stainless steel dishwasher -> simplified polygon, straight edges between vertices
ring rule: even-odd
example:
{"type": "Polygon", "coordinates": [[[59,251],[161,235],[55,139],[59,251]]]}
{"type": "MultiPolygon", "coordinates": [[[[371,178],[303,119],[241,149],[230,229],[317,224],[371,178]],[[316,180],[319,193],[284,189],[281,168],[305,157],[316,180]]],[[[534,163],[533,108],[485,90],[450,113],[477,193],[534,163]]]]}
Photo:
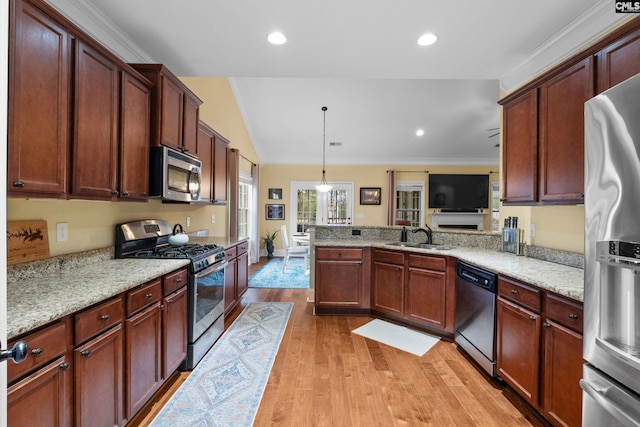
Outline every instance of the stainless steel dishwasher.
{"type": "Polygon", "coordinates": [[[496,296],[497,274],[463,262],[458,261],[457,267],[456,288],[455,323],[455,342],[492,377],[496,377],[496,296]]]}

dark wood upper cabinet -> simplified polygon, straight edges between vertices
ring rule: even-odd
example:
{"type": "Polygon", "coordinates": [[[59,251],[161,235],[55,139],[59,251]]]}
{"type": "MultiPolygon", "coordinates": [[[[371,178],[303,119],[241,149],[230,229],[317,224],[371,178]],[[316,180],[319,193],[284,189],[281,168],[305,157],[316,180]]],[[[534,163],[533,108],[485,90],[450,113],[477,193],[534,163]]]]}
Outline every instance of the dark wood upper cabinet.
{"type": "Polygon", "coordinates": [[[539,200],[544,203],[551,202],[584,203],[584,103],[594,96],[594,59],[590,56],[556,75],[541,85],[539,102],[540,128],[539,140],[540,146],[540,174],[539,179],[540,191],[539,200]]]}
{"type": "Polygon", "coordinates": [[[198,158],[202,163],[201,176],[202,174],[201,191],[201,201],[206,202],[213,202],[213,176],[214,172],[213,168],[214,156],[215,132],[208,125],[201,121],[200,120],[198,131],[197,143],[195,152],[198,158]]]}
{"type": "Polygon", "coordinates": [[[597,55],[598,69],[598,94],[633,76],[640,73],[640,29],[636,29],[602,49],[597,55]]]}
{"type": "Polygon", "coordinates": [[[137,77],[123,70],[122,74],[120,140],[120,166],[119,171],[120,175],[119,186],[120,195],[123,199],[134,200],[146,200],[148,195],[150,133],[150,104],[151,88],[137,77]]]}
{"type": "Polygon", "coordinates": [[[213,184],[213,193],[212,197],[214,204],[224,205],[227,204],[228,198],[228,178],[227,153],[229,141],[217,133],[216,132],[214,142],[214,159],[213,184]]]}
{"type": "Polygon", "coordinates": [[[67,167],[70,138],[70,104],[71,64],[73,37],[57,22],[28,3],[16,1],[11,16],[11,28],[9,48],[9,88],[8,141],[8,195],[14,196],[38,195],[48,197],[63,197],[67,191],[67,167]]]}
{"type": "Polygon", "coordinates": [[[119,68],[115,63],[83,42],[78,40],[76,53],[75,92],[75,111],[72,165],[72,197],[108,199],[118,196],[117,170],[118,160],[119,76],[119,68]]]}
{"type": "Polygon", "coordinates": [[[537,130],[538,126],[537,115],[537,90],[533,89],[504,104],[503,115],[503,167],[502,171],[503,191],[503,204],[529,204],[535,202],[537,190],[537,161],[538,153],[537,130]]]}

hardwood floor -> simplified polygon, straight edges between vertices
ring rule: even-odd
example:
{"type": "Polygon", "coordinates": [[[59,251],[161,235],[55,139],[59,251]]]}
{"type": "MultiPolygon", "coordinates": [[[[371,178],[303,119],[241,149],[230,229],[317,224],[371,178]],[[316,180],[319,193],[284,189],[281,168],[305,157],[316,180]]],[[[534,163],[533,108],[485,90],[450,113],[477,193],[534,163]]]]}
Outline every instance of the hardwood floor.
{"type": "MultiPolygon", "coordinates": [[[[538,425],[535,419],[528,420],[511,402],[499,386],[490,381],[458,351],[453,343],[441,341],[421,358],[349,332],[371,320],[369,316],[314,316],[312,303],[307,302],[308,290],[281,290],[249,288],[240,304],[225,320],[225,328],[229,326],[247,304],[254,301],[293,301],[294,306],[255,420],[254,426],[498,426],[523,426],[538,425]]],[[[134,426],[146,426],[189,374],[178,373],[158,399],[128,425],[134,426]]],[[[260,265],[249,268],[251,275],[260,265]]]]}

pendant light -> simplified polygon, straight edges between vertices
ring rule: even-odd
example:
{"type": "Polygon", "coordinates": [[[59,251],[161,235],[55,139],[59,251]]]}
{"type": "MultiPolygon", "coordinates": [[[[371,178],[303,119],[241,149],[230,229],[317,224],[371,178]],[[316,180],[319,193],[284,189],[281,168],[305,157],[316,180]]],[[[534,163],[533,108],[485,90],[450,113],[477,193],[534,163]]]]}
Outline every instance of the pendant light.
{"type": "Polygon", "coordinates": [[[332,185],[328,184],[325,174],[325,141],[326,119],[326,115],[327,107],[323,105],[322,109],[323,113],[323,155],[322,174],[322,178],[319,184],[315,185],[316,190],[322,193],[327,192],[332,189],[332,185]]]}

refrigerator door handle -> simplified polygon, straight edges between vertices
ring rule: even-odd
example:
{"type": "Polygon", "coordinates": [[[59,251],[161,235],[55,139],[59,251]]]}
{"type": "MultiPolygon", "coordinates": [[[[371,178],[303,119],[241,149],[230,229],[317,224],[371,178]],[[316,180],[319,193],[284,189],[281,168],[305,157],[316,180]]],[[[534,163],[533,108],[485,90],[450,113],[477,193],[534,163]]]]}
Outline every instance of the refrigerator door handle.
{"type": "Polygon", "coordinates": [[[598,405],[614,417],[618,421],[625,425],[638,425],[640,422],[640,408],[628,405],[624,405],[624,403],[615,399],[615,392],[614,387],[610,386],[602,385],[584,379],[580,379],[580,386],[584,392],[596,401],[598,405]]]}

